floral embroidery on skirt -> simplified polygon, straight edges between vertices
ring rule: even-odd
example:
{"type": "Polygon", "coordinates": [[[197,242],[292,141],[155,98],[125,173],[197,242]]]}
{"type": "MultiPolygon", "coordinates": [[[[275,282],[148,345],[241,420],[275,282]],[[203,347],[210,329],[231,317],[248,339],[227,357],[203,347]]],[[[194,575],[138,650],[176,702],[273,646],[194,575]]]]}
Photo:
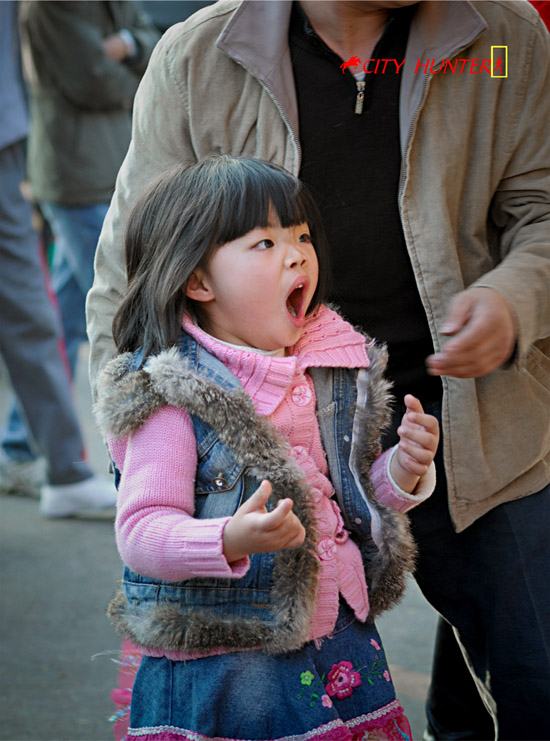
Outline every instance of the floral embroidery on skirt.
{"type": "Polygon", "coordinates": [[[302,649],[288,654],[273,656],[254,651],[224,654],[185,662],[178,662],[144,656],[133,687],[130,727],[126,738],[142,741],[365,741],[410,741],[412,737],[409,723],[397,698],[379,636],[373,622],[359,623],[347,606],[342,604],[335,629],[332,634],[321,641],[308,643],[302,649]]]}

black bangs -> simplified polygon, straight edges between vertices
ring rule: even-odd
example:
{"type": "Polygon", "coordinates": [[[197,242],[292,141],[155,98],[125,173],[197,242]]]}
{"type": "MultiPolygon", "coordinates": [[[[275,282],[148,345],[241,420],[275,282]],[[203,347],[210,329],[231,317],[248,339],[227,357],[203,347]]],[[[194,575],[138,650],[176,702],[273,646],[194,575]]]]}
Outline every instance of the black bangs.
{"type": "Polygon", "coordinates": [[[304,223],[308,224],[319,263],[319,282],[311,307],[327,299],[329,278],[328,249],[317,207],[307,187],[290,173],[275,164],[243,157],[221,155],[207,158],[197,165],[197,169],[209,170],[209,204],[205,204],[204,217],[208,214],[215,219],[216,225],[211,247],[216,248],[241,237],[256,228],[262,228],[272,225],[275,219],[285,228],[304,223]]]}
{"type": "Polygon", "coordinates": [[[273,164],[247,158],[223,156],[209,158],[200,163],[210,174],[211,215],[216,217],[216,232],[214,241],[216,247],[239,238],[256,228],[262,228],[272,224],[275,217],[284,228],[301,223],[309,223],[311,214],[305,199],[301,197],[302,184],[290,174],[273,164]]]}

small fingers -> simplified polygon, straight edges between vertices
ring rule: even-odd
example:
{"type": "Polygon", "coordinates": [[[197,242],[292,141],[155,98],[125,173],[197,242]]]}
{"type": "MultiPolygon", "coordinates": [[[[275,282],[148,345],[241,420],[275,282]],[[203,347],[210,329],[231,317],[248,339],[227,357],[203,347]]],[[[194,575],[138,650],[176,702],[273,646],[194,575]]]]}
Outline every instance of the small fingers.
{"type": "Polygon", "coordinates": [[[426,447],[422,447],[412,442],[402,439],[398,444],[399,449],[409,457],[413,459],[417,462],[428,467],[434,458],[434,450],[426,447]]]}
{"type": "Polygon", "coordinates": [[[427,431],[423,428],[414,428],[402,425],[397,430],[401,442],[408,443],[415,449],[425,448],[429,451],[433,451],[437,446],[437,439],[433,432],[427,431]]]}
{"type": "Polygon", "coordinates": [[[424,476],[428,470],[433,460],[433,455],[426,451],[420,448],[413,448],[407,443],[400,442],[398,448],[398,461],[401,467],[408,472],[420,477],[424,476]],[[415,451],[421,451],[420,454],[415,451]]]}
{"type": "Polygon", "coordinates": [[[284,549],[290,549],[298,547],[303,544],[306,535],[304,527],[300,525],[300,528],[291,540],[290,540],[284,545],[284,549]]]}
{"type": "Polygon", "coordinates": [[[422,444],[429,444],[428,437],[439,437],[439,425],[438,421],[433,415],[425,414],[414,414],[407,414],[404,416],[401,424],[397,431],[400,436],[408,437],[411,439],[416,439],[422,444]]]}
{"type": "Polygon", "coordinates": [[[404,398],[404,402],[407,409],[407,413],[423,413],[423,408],[419,399],[411,394],[406,394],[404,398]]]}
{"type": "Polygon", "coordinates": [[[294,515],[295,520],[290,527],[285,530],[284,535],[282,533],[280,549],[287,549],[297,547],[303,543],[305,538],[305,529],[299,520],[294,515]]]}
{"type": "Polygon", "coordinates": [[[423,476],[427,471],[434,458],[439,441],[439,425],[437,420],[433,415],[425,414],[419,401],[410,395],[405,396],[407,411],[400,426],[397,431],[400,438],[398,445],[399,464],[406,470],[418,476],[423,476]],[[423,411],[412,411],[412,409],[419,410],[423,411]]]}
{"type": "Polygon", "coordinates": [[[264,546],[266,551],[277,551],[299,546],[305,540],[305,529],[297,517],[292,512],[277,528],[264,531],[264,546]]]}
{"type": "Polygon", "coordinates": [[[291,514],[295,517],[292,512],[293,502],[291,499],[287,498],[278,502],[275,508],[262,519],[262,530],[266,532],[275,530],[281,527],[289,516],[291,514]]]}

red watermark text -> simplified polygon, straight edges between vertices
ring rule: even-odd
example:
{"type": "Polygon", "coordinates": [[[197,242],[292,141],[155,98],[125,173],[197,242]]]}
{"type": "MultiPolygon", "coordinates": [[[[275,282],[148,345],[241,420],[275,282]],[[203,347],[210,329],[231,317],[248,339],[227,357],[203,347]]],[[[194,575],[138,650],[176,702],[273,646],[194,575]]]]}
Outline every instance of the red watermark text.
{"type": "MultiPolygon", "coordinates": [[[[414,63],[413,74],[487,74],[493,77],[507,77],[507,46],[491,47],[491,58],[459,58],[438,60],[434,59],[417,59],[414,63]]],[[[407,60],[388,59],[384,58],[366,60],[362,63],[359,57],[353,55],[348,61],[339,66],[344,74],[348,68],[355,74],[362,71],[368,74],[399,74],[407,60]]]]}

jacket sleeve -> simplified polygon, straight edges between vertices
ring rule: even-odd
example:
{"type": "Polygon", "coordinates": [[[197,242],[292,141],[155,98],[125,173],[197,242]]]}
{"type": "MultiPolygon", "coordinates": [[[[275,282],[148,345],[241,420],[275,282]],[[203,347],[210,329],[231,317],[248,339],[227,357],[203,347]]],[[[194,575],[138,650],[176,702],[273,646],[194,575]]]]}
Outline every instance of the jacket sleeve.
{"type": "Polygon", "coordinates": [[[248,569],[250,559],[246,558],[229,565],[223,554],[223,531],[229,518],[195,519],[193,515],[195,474],[197,465],[196,444],[193,425],[188,415],[182,410],[171,407],[163,407],[148,419],[139,430],[120,440],[110,438],[109,445],[114,462],[121,472],[115,529],[119,551],[124,562],[135,572],[161,580],[177,582],[196,577],[241,577],[248,569]]]}
{"type": "MultiPolygon", "coordinates": [[[[103,47],[103,33],[101,28],[86,11],[87,3],[42,0],[28,4],[24,17],[28,39],[38,76],[40,77],[40,67],[44,66],[57,89],[76,107],[88,110],[109,110],[124,107],[130,108],[140,80],[143,66],[140,59],[140,67],[111,60],[105,53],[103,47]]],[[[145,63],[151,47],[151,40],[146,38],[145,33],[135,28],[135,36],[145,63]]]]}
{"type": "Polygon", "coordinates": [[[91,347],[90,374],[93,388],[98,372],[115,353],[111,329],[113,316],[127,282],[123,241],[124,225],[131,205],[146,184],[175,164],[185,162],[193,163],[197,160],[189,132],[186,91],[183,83],[181,69],[175,69],[172,57],[174,50],[173,36],[169,30],[156,47],[135,98],[133,116],[132,142],[118,176],[116,189],[103,227],[95,257],[95,279],[87,300],[87,322],[91,347]]]}
{"type": "Polygon", "coordinates": [[[550,138],[549,134],[550,114],[550,37],[539,18],[535,21],[525,59],[524,78],[517,91],[518,98],[515,117],[510,113],[509,157],[505,174],[497,186],[491,209],[492,219],[500,233],[500,252],[498,265],[476,281],[474,285],[492,288],[502,294],[508,302],[514,315],[518,332],[518,361],[523,362],[532,343],[550,335],[550,138]]]}

